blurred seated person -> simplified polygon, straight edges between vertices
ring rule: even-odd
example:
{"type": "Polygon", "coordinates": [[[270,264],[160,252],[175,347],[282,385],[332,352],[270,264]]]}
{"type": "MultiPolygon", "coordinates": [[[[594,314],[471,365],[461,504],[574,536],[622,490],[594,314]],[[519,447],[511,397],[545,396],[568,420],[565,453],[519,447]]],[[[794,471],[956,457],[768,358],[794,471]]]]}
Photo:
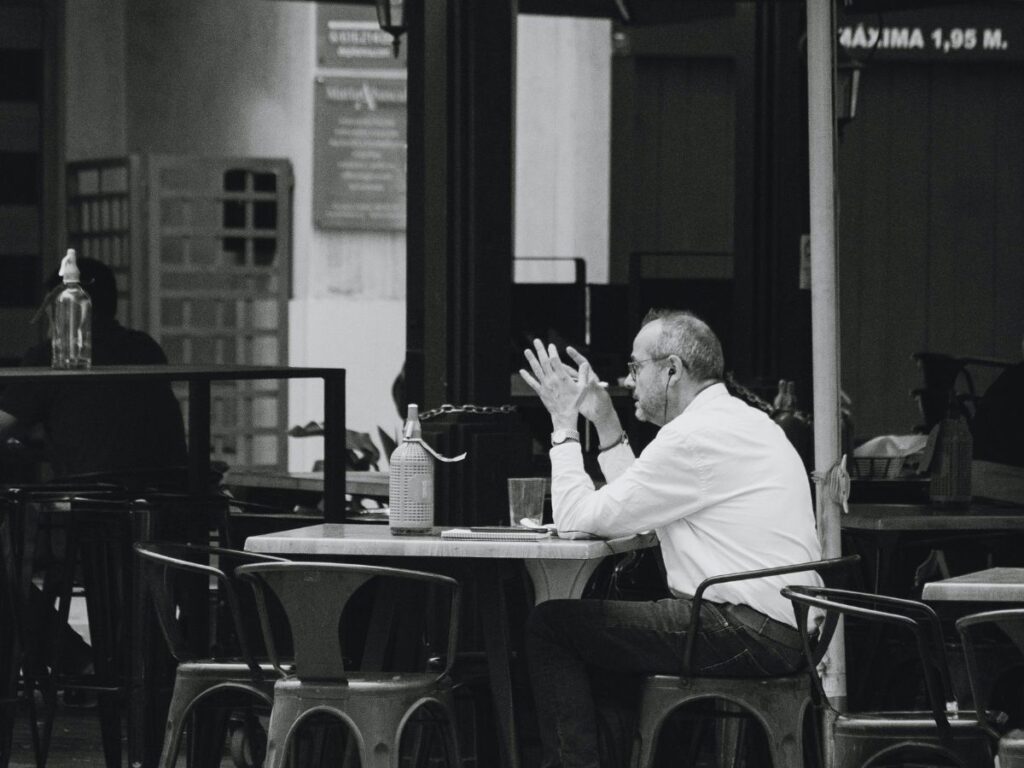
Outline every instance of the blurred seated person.
{"type": "MultiPolygon", "coordinates": [[[[187,455],[183,418],[169,382],[109,382],[55,381],[13,382],[0,395],[0,441],[29,434],[34,427],[41,426],[48,459],[56,480],[97,473],[113,475],[122,471],[127,479],[151,472],[158,483],[167,476],[171,482],[184,480],[187,455]]],[[[147,333],[123,327],[116,319],[117,293],[115,277],[107,266],[90,258],[78,258],[83,285],[92,300],[92,358],[94,366],[167,364],[166,355],[157,343],[147,333]]],[[[25,366],[51,366],[51,346],[48,340],[28,349],[21,363],[25,366]]],[[[46,283],[47,291],[61,282],[55,272],[46,283]]]]}
{"type": "MultiPolygon", "coordinates": [[[[973,423],[974,459],[1024,467],[1024,359],[1004,370],[989,387],[977,405],[973,423]]],[[[1022,340],[1022,355],[1024,355],[1024,340],[1022,340]]]]}
{"type": "MultiPolygon", "coordinates": [[[[134,487],[157,486],[171,490],[184,490],[187,475],[185,431],[180,409],[169,382],[93,382],[57,380],[10,383],[0,394],[0,445],[12,438],[30,439],[40,431],[45,446],[41,455],[51,464],[53,481],[68,481],[87,474],[82,483],[104,480],[134,487]]],[[[155,365],[168,363],[162,348],[147,334],[121,326],[116,318],[117,296],[115,277],[107,266],[90,258],[78,258],[82,284],[92,300],[92,365],[155,365]]],[[[91,649],[77,634],[64,626],[62,667],[73,672],[91,668],[91,649]]],[[[63,557],[63,536],[41,523],[36,566],[45,568],[47,559],[63,557]]],[[[22,365],[49,367],[52,359],[49,340],[27,350],[22,365]]],[[[46,621],[47,609],[40,590],[32,590],[33,609],[39,623],[46,621]]],[[[55,272],[46,283],[47,292],[61,281],[55,272]]],[[[33,510],[40,520],[49,519],[48,509],[33,510]]],[[[159,535],[181,535],[163,524],[159,535]]],[[[44,643],[52,642],[52,637],[39,638],[44,643]]]]}

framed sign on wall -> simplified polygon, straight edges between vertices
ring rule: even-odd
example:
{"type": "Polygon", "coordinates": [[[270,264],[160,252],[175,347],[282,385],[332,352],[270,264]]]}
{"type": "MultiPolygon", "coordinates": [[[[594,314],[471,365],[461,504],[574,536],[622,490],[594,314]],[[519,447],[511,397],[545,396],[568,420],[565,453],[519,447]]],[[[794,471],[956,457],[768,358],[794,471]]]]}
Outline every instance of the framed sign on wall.
{"type": "Polygon", "coordinates": [[[404,230],[406,211],[406,80],[365,75],[358,76],[318,77],[315,84],[315,107],[313,215],[315,225],[320,228],[366,230],[404,230]]]}
{"type": "Polygon", "coordinates": [[[313,209],[314,225],[320,229],[396,231],[405,230],[406,208],[406,151],[407,117],[406,58],[403,46],[395,58],[391,35],[380,29],[373,6],[338,4],[319,4],[317,12],[317,75],[314,86],[314,142],[313,209]]]}

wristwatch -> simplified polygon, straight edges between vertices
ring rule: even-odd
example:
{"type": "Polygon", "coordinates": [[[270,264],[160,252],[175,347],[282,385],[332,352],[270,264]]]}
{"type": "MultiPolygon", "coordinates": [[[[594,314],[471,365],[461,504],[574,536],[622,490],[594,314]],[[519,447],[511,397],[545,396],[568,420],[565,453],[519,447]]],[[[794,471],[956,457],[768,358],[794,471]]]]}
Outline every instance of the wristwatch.
{"type": "Polygon", "coordinates": [[[551,435],[551,445],[554,446],[560,445],[568,441],[580,442],[580,435],[578,431],[574,429],[555,429],[551,435]]]}

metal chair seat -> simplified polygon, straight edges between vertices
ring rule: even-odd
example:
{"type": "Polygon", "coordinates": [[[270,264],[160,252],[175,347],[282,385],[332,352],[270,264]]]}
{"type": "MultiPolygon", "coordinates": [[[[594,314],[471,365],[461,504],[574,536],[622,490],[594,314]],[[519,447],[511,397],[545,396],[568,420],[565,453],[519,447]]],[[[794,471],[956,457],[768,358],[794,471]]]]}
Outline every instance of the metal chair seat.
{"type": "Polygon", "coordinates": [[[874,713],[870,716],[839,716],[833,726],[832,732],[836,757],[835,768],[857,768],[879,764],[888,757],[907,759],[912,755],[929,758],[929,762],[940,757],[964,768],[981,768],[993,763],[991,738],[989,734],[978,726],[977,720],[963,713],[958,717],[948,717],[949,731],[943,734],[930,712],[894,712],[890,713],[874,713]]]}
{"type": "MultiPolygon", "coordinates": [[[[642,692],[638,739],[639,752],[634,755],[634,765],[641,767],[653,765],[660,730],[671,712],[690,703],[710,699],[723,701],[754,718],[763,727],[767,738],[773,766],[803,766],[802,728],[805,713],[811,702],[806,672],[791,676],[759,679],[683,678],[675,676],[655,675],[645,679],[642,692]]],[[[724,741],[738,741],[738,732],[723,728],[724,741]]],[[[723,747],[723,753],[731,750],[723,747]]]]}

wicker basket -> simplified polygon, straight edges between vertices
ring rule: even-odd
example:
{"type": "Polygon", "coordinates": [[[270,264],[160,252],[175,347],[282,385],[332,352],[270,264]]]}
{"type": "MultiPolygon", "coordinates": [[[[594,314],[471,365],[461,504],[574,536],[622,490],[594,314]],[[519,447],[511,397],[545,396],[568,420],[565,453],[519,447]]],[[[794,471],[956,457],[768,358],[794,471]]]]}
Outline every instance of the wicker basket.
{"type": "Polygon", "coordinates": [[[886,479],[894,479],[899,477],[903,469],[906,457],[900,456],[886,456],[884,457],[854,457],[850,470],[850,478],[875,480],[886,479]]]}

